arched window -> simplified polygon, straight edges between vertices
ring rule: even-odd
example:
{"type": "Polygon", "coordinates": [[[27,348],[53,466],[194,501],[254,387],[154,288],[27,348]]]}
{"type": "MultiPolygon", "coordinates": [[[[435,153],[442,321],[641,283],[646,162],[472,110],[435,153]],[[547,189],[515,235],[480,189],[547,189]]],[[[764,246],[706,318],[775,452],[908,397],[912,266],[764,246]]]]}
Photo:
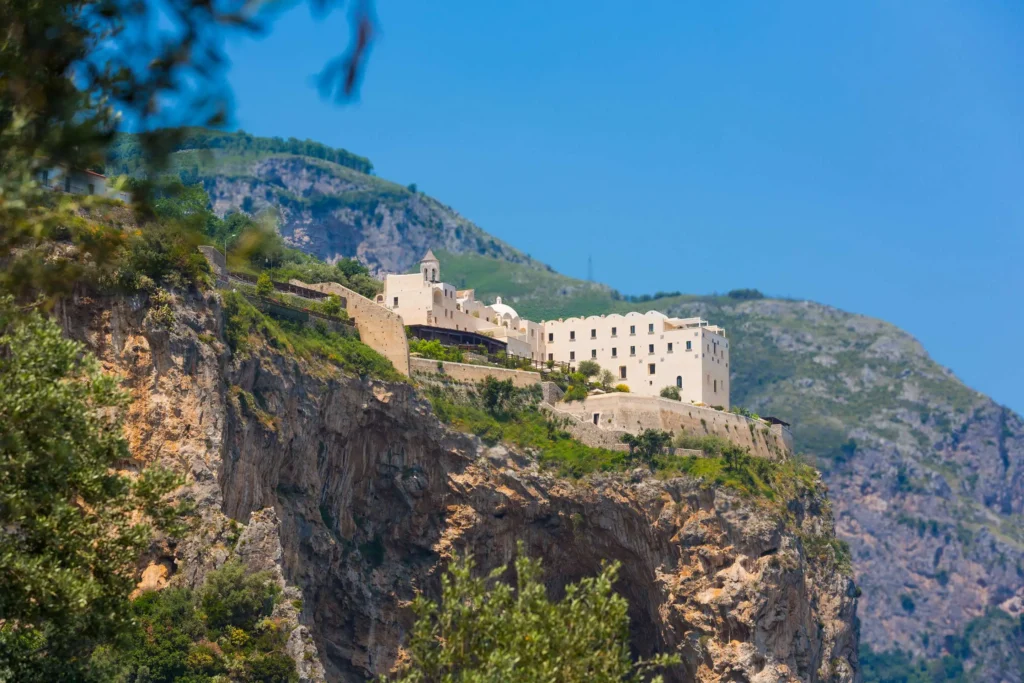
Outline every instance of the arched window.
{"type": "Polygon", "coordinates": [[[677,376],[676,380],[676,384],[677,388],[682,388],[682,378],[681,376],[677,376]]]}
{"type": "Polygon", "coordinates": [[[436,281],[437,277],[437,270],[435,269],[431,269],[431,279],[432,281],[436,281]]]}

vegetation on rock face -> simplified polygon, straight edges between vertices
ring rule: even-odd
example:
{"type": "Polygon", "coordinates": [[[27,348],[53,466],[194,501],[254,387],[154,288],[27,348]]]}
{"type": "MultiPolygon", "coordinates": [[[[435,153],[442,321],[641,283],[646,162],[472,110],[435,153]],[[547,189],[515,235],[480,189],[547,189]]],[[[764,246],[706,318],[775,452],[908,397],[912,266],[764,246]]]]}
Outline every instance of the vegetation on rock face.
{"type": "Polygon", "coordinates": [[[440,605],[418,595],[412,607],[417,619],[407,646],[410,660],[394,680],[404,683],[436,681],[556,681],[568,683],[607,683],[627,681],[661,681],[661,676],[649,676],[655,670],[680,663],[677,656],[662,655],[635,663],[630,655],[628,602],[611,589],[618,575],[618,564],[606,565],[599,575],[566,586],[564,599],[554,602],[549,599],[542,578],[541,561],[526,558],[521,542],[515,568],[517,582],[515,588],[499,580],[506,568],[501,566],[485,577],[474,577],[472,558],[456,558],[442,578],[442,593],[440,605]]]}
{"type": "Polygon", "coordinates": [[[121,427],[127,398],[118,388],[117,379],[101,372],[95,359],[78,343],[64,338],[56,324],[38,314],[19,311],[9,298],[0,298],[0,528],[0,680],[43,681],[79,678],[91,649],[127,626],[125,607],[134,584],[136,563],[149,542],[151,525],[169,529],[185,508],[162,503],[162,496],[181,482],[167,471],[151,468],[134,477],[116,469],[126,467],[131,458],[121,427]]]}
{"type": "Polygon", "coordinates": [[[233,352],[244,355],[251,353],[261,344],[266,344],[275,349],[311,361],[325,361],[345,372],[391,381],[403,381],[404,377],[397,372],[390,361],[353,336],[330,331],[325,326],[315,325],[309,327],[299,324],[276,320],[264,314],[245,299],[240,293],[232,291],[223,293],[224,337],[233,352]]]}
{"type": "MultiPolygon", "coordinates": [[[[590,447],[573,440],[558,423],[550,419],[535,407],[540,398],[538,391],[514,388],[500,403],[500,409],[487,409],[483,394],[479,392],[462,395],[455,391],[437,387],[428,387],[425,392],[439,419],[457,429],[477,435],[487,444],[492,445],[503,442],[535,451],[541,464],[556,471],[562,476],[579,477],[598,471],[611,471],[625,469],[627,457],[624,452],[590,447]]],[[[503,383],[495,381],[494,387],[503,383]]],[[[494,392],[506,393],[496,388],[494,392]]]]}
{"type": "Polygon", "coordinates": [[[269,572],[249,572],[241,562],[234,560],[209,573],[200,589],[172,588],[144,593],[131,603],[132,628],[116,641],[99,649],[92,657],[91,672],[96,680],[110,681],[168,683],[181,681],[200,683],[222,680],[291,683],[298,680],[295,663],[285,650],[288,635],[282,621],[271,617],[279,589],[269,572]]]}

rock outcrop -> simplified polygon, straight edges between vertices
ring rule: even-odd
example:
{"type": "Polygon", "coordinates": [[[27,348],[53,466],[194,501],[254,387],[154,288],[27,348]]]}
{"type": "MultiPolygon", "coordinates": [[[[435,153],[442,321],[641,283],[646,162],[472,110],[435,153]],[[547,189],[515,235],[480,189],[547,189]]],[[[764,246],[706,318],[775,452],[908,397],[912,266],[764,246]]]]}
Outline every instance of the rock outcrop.
{"type": "Polygon", "coordinates": [[[149,582],[196,584],[207,571],[238,555],[253,568],[277,571],[286,596],[276,609],[293,624],[289,646],[304,680],[358,681],[393,667],[412,619],[407,604],[419,590],[438,595],[442,569],[453,552],[472,552],[483,570],[509,563],[521,539],[528,553],[543,558],[549,587],[556,595],[566,583],[597,572],[604,560],[622,562],[618,588],[630,601],[633,646],[638,655],[678,651],[684,662],[665,677],[674,681],[855,681],[857,641],[853,582],[836,561],[831,513],[821,486],[781,507],[688,479],[655,480],[641,471],[574,482],[545,475],[529,457],[446,429],[411,386],[362,380],[315,368],[266,347],[245,358],[233,357],[221,340],[218,294],[179,299],[173,324],[167,329],[148,318],[143,299],[74,300],[59,311],[69,334],[85,340],[111,371],[121,374],[134,399],[127,427],[134,456],[145,462],[161,462],[188,474],[181,495],[195,499],[201,522],[187,538],[160,540],[147,564],[169,568],[149,571],[149,582]]]}

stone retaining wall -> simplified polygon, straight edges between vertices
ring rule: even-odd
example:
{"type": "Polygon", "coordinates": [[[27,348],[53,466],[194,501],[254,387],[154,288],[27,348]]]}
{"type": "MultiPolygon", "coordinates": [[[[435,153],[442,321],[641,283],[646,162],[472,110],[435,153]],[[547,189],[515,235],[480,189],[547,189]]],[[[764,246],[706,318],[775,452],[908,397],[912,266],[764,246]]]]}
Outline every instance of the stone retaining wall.
{"type": "Polygon", "coordinates": [[[615,433],[628,432],[636,434],[646,429],[659,429],[677,433],[683,431],[696,435],[715,434],[746,448],[755,456],[776,459],[792,453],[791,440],[786,440],[780,430],[773,431],[767,424],[739,415],[667,399],[620,393],[590,396],[587,400],[555,404],[554,409],[560,413],[573,416],[580,421],[592,424],[596,414],[599,429],[615,433]]]}
{"type": "Polygon", "coordinates": [[[410,370],[415,373],[438,374],[443,374],[458,382],[477,383],[483,382],[487,376],[491,376],[500,381],[511,379],[516,387],[523,388],[538,384],[541,380],[540,373],[527,371],[436,360],[417,357],[410,357],[410,370]]]}

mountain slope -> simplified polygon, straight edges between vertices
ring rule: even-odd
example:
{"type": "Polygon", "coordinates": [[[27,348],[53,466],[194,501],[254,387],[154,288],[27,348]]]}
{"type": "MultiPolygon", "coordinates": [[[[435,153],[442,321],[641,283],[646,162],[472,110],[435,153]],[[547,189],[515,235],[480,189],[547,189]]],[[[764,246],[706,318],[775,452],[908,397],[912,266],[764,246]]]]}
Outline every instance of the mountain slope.
{"type": "Polygon", "coordinates": [[[438,201],[354,169],[317,158],[234,147],[208,156],[186,149],[175,155],[178,172],[205,184],[218,211],[277,209],[284,237],[294,245],[322,257],[358,256],[378,273],[409,271],[428,247],[438,253],[444,280],[475,289],[482,299],[501,294],[523,315],[536,319],[652,309],[675,315],[699,315],[725,327],[733,341],[733,403],[793,421],[798,446],[818,462],[833,493],[838,533],[853,546],[855,572],[863,592],[860,610],[863,642],[877,651],[898,648],[933,659],[947,652],[967,671],[968,681],[1024,680],[1020,651],[1024,641],[1019,624],[1004,631],[1012,640],[981,636],[1004,616],[1019,623],[1024,599],[1024,426],[1020,416],[963,385],[952,373],[935,363],[915,339],[890,324],[811,302],[680,295],[630,302],[609,287],[564,277],[491,236],[438,201]]]}
{"type": "MultiPolygon", "coordinates": [[[[220,215],[239,210],[254,214],[269,210],[277,213],[279,230],[286,242],[332,263],[342,256],[359,257],[375,275],[408,271],[429,248],[493,256],[509,262],[538,265],[521,252],[491,236],[447,206],[423,194],[364,172],[373,169],[370,160],[314,143],[261,138],[244,135],[201,131],[187,136],[171,156],[171,169],[187,183],[201,182],[211,197],[215,211],[220,215]],[[289,152],[309,148],[316,156],[289,152]]],[[[126,134],[115,146],[107,165],[108,173],[140,174],[143,170],[139,148],[132,136],[126,134]]]]}

